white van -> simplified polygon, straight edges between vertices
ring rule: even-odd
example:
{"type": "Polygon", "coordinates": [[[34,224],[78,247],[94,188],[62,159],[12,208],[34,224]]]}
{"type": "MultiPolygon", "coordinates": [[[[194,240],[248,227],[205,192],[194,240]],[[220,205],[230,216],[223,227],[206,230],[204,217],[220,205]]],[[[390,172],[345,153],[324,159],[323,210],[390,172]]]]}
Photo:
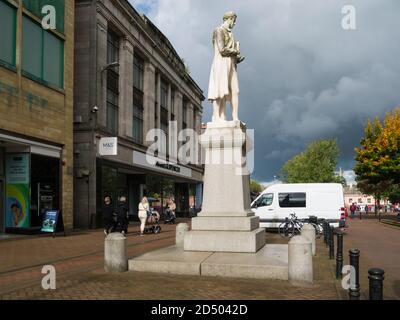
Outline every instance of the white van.
{"type": "Polygon", "coordinates": [[[339,221],[345,217],[343,189],[342,184],[330,183],[310,183],[308,184],[276,184],[268,187],[253,201],[251,207],[255,214],[260,217],[260,227],[269,228],[278,228],[281,222],[285,221],[286,216],[288,219],[291,213],[295,213],[298,219],[307,219],[311,216],[316,216],[318,219],[323,218],[330,222],[332,226],[339,227],[339,221]]]}

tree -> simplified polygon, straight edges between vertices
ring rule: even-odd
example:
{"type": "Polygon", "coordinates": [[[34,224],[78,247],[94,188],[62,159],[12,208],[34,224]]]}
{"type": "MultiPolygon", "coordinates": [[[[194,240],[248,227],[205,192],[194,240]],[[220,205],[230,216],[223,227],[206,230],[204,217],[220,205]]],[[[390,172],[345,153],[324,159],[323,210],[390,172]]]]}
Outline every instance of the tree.
{"type": "Polygon", "coordinates": [[[282,168],[278,178],[287,183],[343,183],[344,178],[336,176],[335,171],[338,162],[339,150],[336,139],[330,140],[321,140],[312,142],[307,146],[306,150],[287,161],[282,168]]]}
{"type": "Polygon", "coordinates": [[[386,114],[383,125],[377,117],[376,117],[373,123],[368,120],[364,135],[360,142],[360,147],[355,149],[356,155],[355,159],[356,163],[354,170],[357,176],[356,178],[358,189],[366,194],[373,194],[378,201],[383,197],[388,196],[393,192],[392,197],[395,197],[395,185],[400,184],[400,107],[386,114]]]}
{"type": "Polygon", "coordinates": [[[263,190],[263,188],[261,184],[257,181],[252,179],[250,183],[250,192],[253,194],[258,194],[262,192],[263,190]]]}

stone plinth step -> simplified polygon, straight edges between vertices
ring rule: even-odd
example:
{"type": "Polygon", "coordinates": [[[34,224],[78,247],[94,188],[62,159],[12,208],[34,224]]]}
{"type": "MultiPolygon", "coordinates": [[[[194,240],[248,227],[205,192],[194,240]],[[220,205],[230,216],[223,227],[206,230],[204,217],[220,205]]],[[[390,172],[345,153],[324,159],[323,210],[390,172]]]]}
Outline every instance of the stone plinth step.
{"type": "Polygon", "coordinates": [[[129,270],[134,271],[160,273],[166,273],[182,275],[192,275],[220,277],[243,278],[288,280],[288,246],[271,244],[265,246],[256,253],[231,253],[209,252],[185,252],[182,247],[173,246],[157,250],[129,260],[129,270]]]}
{"type": "Polygon", "coordinates": [[[213,253],[211,252],[185,252],[182,247],[172,246],[169,247],[153,251],[129,260],[128,265],[129,271],[135,271],[159,273],[169,273],[181,275],[200,275],[200,264],[213,253]]]}
{"type": "Polygon", "coordinates": [[[251,231],[259,228],[259,216],[247,217],[228,217],[230,218],[222,217],[214,217],[201,216],[192,219],[192,230],[199,231],[251,231]]]}
{"type": "Polygon", "coordinates": [[[185,234],[184,245],[184,251],[200,251],[223,252],[254,253],[261,249],[265,244],[265,228],[259,228],[252,231],[190,231],[185,234]]]}
{"type": "Polygon", "coordinates": [[[288,280],[288,245],[272,244],[270,245],[266,245],[255,254],[249,253],[215,253],[207,259],[201,264],[201,276],[207,276],[229,277],[238,278],[244,278],[267,279],[288,280]]]}

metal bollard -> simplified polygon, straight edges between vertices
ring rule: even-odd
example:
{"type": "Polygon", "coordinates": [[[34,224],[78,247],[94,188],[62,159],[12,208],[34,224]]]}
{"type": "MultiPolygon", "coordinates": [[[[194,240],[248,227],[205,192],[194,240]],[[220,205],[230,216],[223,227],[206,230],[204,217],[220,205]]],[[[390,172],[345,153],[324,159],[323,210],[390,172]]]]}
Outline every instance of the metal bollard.
{"type": "Polygon", "coordinates": [[[384,270],[377,268],[373,268],[368,271],[369,275],[368,277],[369,279],[369,299],[372,300],[383,300],[383,286],[384,274],[384,270]]]}
{"type": "Polygon", "coordinates": [[[354,277],[352,273],[352,277],[350,281],[349,298],[351,300],[359,300],[360,298],[360,294],[359,273],[359,263],[360,251],[357,249],[351,249],[350,251],[349,249],[350,265],[352,266],[352,270],[354,270],[354,277]]]}
{"type": "Polygon", "coordinates": [[[331,226],[329,229],[329,234],[330,232],[329,238],[330,242],[329,243],[329,259],[334,259],[334,228],[331,226]]]}
{"type": "Polygon", "coordinates": [[[341,279],[342,278],[343,260],[343,233],[339,231],[337,233],[337,245],[336,264],[336,277],[337,279],[341,279]]]}
{"type": "Polygon", "coordinates": [[[326,226],[326,247],[329,247],[330,239],[329,240],[330,234],[330,225],[327,221],[326,226]]]}

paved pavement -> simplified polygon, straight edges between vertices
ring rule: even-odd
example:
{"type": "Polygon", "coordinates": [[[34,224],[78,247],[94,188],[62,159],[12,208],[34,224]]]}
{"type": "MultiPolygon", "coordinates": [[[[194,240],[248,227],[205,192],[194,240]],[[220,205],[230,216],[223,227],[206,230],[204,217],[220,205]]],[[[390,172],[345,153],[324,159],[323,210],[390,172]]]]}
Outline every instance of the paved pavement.
{"type": "Polygon", "coordinates": [[[349,219],[349,228],[344,238],[345,258],[345,264],[349,264],[348,250],[352,248],[356,248],[360,250],[360,282],[363,298],[368,298],[368,270],[373,267],[378,267],[384,269],[385,273],[384,288],[384,299],[400,299],[400,228],[384,224],[375,219],[373,214],[369,214],[369,218],[360,220],[357,218],[349,219]]]}
{"type": "MultiPolygon", "coordinates": [[[[318,243],[317,248],[318,255],[314,260],[315,282],[312,287],[302,288],[294,287],[286,281],[256,280],[250,279],[228,279],[209,277],[184,276],[130,272],[119,274],[108,274],[103,271],[103,252],[104,236],[101,230],[77,233],[62,237],[53,238],[46,236],[0,241],[0,299],[65,299],[69,300],[84,299],[166,299],[170,300],[181,299],[202,299],[206,300],[227,299],[303,299],[311,300],[339,299],[338,283],[333,276],[334,268],[333,261],[328,259],[326,249],[321,239],[318,243]],[[52,264],[57,270],[57,290],[46,291],[41,288],[41,267],[46,264],[52,264]]],[[[128,256],[133,257],[149,251],[174,244],[175,238],[175,226],[163,226],[162,234],[139,237],[137,233],[138,225],[130,229],[135,231],[128,235],[128,256]]],[[[283,243],[287,241],[276,234],[266,234],[268,243],[283,243]]]]}

